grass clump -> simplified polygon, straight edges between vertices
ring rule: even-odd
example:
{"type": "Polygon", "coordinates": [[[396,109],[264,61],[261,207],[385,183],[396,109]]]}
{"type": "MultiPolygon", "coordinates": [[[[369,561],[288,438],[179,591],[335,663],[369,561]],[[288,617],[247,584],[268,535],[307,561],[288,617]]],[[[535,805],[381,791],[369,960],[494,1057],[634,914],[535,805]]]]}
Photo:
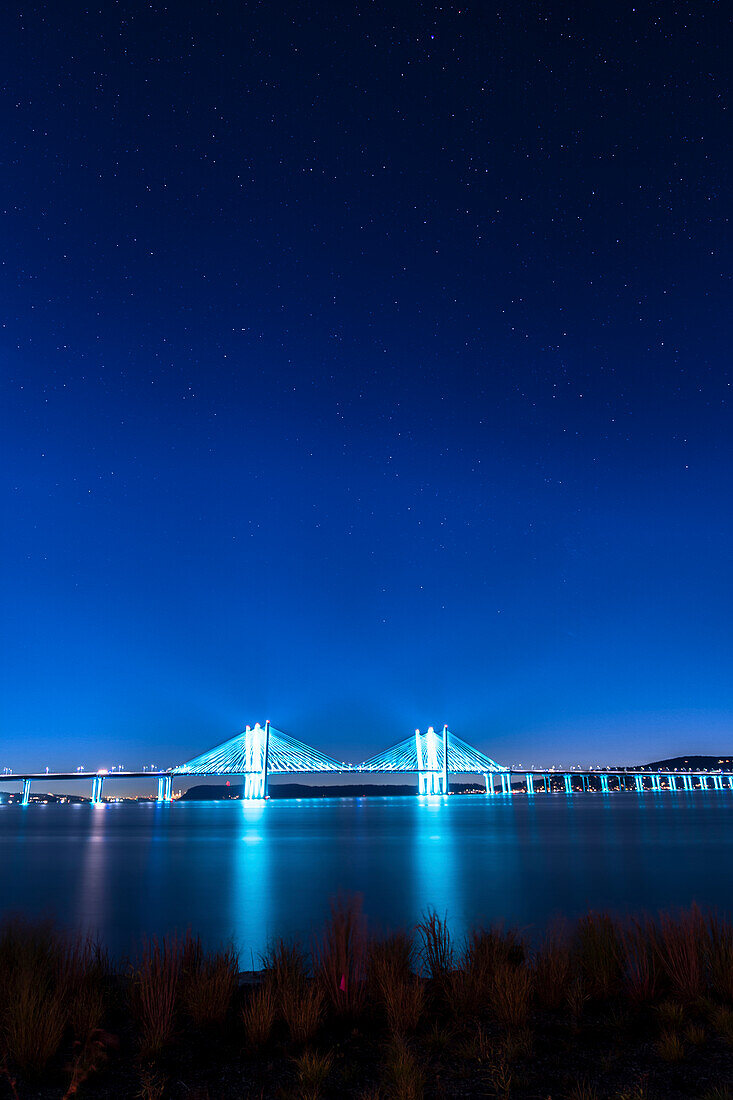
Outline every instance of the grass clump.
{"type": "Polygon", "coordinates": [[[277,1011],[277,999],[275,989],[272,983],[265,982],[248,996],[241,1008],[241,1019],[248,1044],[255,1049],[263,1047],[270,1039],[274,1025],[277,1011]]]}
{"type": "Polygon", "coordinates": [[[232,946],[216,951],[204,952],[199,938],[194,940],[189,937],[184,944],[182,952],[181,977],[181,1003],[184,1011],[195,1027],[204,1028],[222,1024],[228,1013],[238,985],[239,971],[238,955],[232,946]]]}
{"type": "Polygon", "coordinates": [[[585,989],[591,998],[606,999],[615,993],[621,982],[623,970],[623,952],[620,934],[616,923],[609,914],[590,912],[579,920],[576,928],[575,947],[585,989]]]}
{"type": "Polygon", "coordinates": [[[294,1060],[299,1088],[299,1100],[319,1100],[322,1094],[323,1086],[333,1067],[333,1055],[329,1053],[320,1053],[310,1050],[306,1050],[294,1060]]]}
{"type": "Polygon", "coordinates": [[[412,970],[414,947],[411,937],[406,932],[397,932],[384,939],[370,942],[367,953],[366,971],[367,975],[367,985],[372,1002],[384,1013],[390,1032],[394,1035],[407,1035],[415,1030],[422,1015],[425,1003],[425,992],[423,984],[412,970]]]}
{"type": "Polygon", "coordinates": [[[705,960],[708,953],[705,922],[699,909],[694,905],[690,910],[681,912],[676,919],[671,914],[661,913],[657,925],[649,924],[650,937],[661,968],[664,973],[671,992],[684,1001],[692,1001],[702,996],[705,989],[705,960]]]}
{"type": "Polygon", "coordinates": [[[520,1027],[526,1023],[529,1013],[532,988],[532,973],[529,967],[523,964],[518,966],[503,961],[497,967],[492,986],[490,1007],[493,1015],[500,1024],[511,1027],[520,1027]]]}
{"type": "Polygon", "coordinates": [[[156,938],[144,940],[140,956],[130,975],[130,1006],[137,1023],[141,1053],[145,1056],[154,1057],[170,1042],[174,1034],[183,949],[183,944],[175,937],[165,937],[161,942],[156,938]]]}
{"type": "Polygon", "coordinates": [[[435,910],[428,910],[423,919],[417,926],[421,941],[420,958],[425,972],[435,985],[444,989],[447,985],[449,976],[453,968],[454,952],[447,917],[441,918],[435,910]]]}
{"type": "Polygon", "coordinates": [[[281,1002],[281,1011],[291,1039],[295,1044],[304,1044],[310,1042],[316,1035],[322,1023],[324,1012],[324,997],[323,990],[313,981],[302,986],[289,997],[281,1002]]]}
{"type": "Polygon", "coordinates": [[[557,1011],[566,1003],[573,972],[571,950],[564,931],[556,929],[547,936],[534,957],[533,966],[535,981],[535,998],[542,1007],[557,1011]]]}
{"type": "Polygon", "coordinates": [[[324,995],[338,1016],[357,1017],[362,1011],[366,996],[367,939],[365,922],[360,898],[339,899],[331,903],[330,916],[315,950],[316,973],[324,995]]]}
{"type": "Polygon", "coordinates": [[[3,1053],[10,1065],[27,1074],[40,1074],[59,1049],[68,1022],[72,977],[69,961],[76,949],[67,951],[60,935],[50,922],[31,923],[12,918],[0,928],[0,986],[3,995],[0,1004],[0,1031],[3,1053]]]}
{"type": "Polygon", "coordinates": [[[672,1063],[680,1062],[685,1057],[685,1050],[683,1041],[677,1032],[671,1031],[664,1031],[655,1044],[655,1050],[658,1056],[664,1061],[672,1063]]]}
{"type": "Polygon", "coordinates": [[[416,1056],[403,1040],[395,1039],[389,1047],[385,1061],[385,1074],[389,1097],[393,1100],[422,1100],[425,1086],[425,1074],[416,1056]]]}

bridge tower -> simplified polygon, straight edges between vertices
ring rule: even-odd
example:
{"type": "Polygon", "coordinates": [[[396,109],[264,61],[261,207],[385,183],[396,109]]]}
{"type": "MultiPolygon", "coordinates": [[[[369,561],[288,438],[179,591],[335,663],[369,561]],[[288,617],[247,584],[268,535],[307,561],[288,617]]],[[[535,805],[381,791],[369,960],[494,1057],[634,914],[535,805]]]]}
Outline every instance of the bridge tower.
{"type": "Polygon", "coordinates": [[[247,800],[264,799],[268,793],[268,776],[270,725],[269,719],[264,728],[257,723],[254,728],[246,727],[244,742],[245,768],[243,798],[247,800]]]}
{"type": "Polygon", "coordinates": [[[448,794],[448,728],[445,724],[442,733],[442,761],[439,766],[438,738],[433,727],[429,727],[426,734],[421,734],[419,730],[415,730],[415,741],[418,776],[418,793],[422,795],[429,794],[448,794]]]}

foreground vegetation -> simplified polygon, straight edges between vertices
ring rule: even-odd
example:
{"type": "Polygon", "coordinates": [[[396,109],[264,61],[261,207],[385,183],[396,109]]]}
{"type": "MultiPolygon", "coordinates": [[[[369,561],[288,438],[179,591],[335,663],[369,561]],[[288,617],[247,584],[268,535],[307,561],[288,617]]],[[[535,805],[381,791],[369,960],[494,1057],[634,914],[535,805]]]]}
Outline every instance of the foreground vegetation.
{"type": "Polygon", "coordinates": [[[589,913],[572,926],[558,926],[533,948],[514,930],[478,927],[457,944],[440,914],[428,912],[415,930],[370,938],[357,901],[334,902],[326,927],[309,948],[279,941],[271,946],[257,976],[240,975],[235,950],[206,951],[192,935],[144,943],[136,959],[115,967],[99,945],[63,935],[50,924],[8,920],[0,928],[0,1098],[140,1097],[144,1100],[246,1098],[290,1100],[419,1100],[434,1097],[511,1097],[544,1100],[663,1100],[676,1097],[733,1100],[733,923],[696,909],[622,924],[606,914],[589,913]]]}

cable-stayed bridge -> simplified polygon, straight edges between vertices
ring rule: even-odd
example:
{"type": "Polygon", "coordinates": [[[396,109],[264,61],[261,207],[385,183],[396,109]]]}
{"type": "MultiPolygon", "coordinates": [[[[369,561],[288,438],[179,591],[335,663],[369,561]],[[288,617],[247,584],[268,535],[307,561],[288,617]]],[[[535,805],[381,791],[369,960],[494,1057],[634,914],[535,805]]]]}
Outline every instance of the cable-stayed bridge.
{"type": "Polygon", "coordinates": [[[104,779],[157,779],[159,802],[170,802],[174,778],[235,776],[244,778],[243,797],[249,801],[268,797],[269,776],[288,774],[380,774],[411,773],[416,775],[418,795],[448,795],[450,775],[483,775],[487,794],[495,795],[497,776],[500,784],[498,793],[510,795],[518,790],[529,795],[560,789],[567,794],[595,789],[607,794],[614,790],[651,791],[709,789],[733,789],[733,772],[655,771],[634,768],[590,771],[520,770],[502,766],[444,726],[439,732],[430,726],[424,733],[420,731],[358,764],[340,761],[267,723],[247,726],[243,732],[184,763],[168,769],[140,771],[37,773],[4,773],[0,782],[16,780],[22,783],[22,804],[29,804],[32,781],[69,781],[89,778],[92,782],[92,804],[102,803],[104,779]]]}

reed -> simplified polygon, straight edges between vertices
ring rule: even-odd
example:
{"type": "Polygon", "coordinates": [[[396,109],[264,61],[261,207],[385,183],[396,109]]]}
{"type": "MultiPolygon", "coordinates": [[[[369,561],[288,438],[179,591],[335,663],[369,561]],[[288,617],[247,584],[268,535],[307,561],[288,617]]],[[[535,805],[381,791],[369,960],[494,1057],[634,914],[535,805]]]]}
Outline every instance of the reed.
{"type": "Polygon", "coordinates": [[[130,1006],[137,1023],[141,1052],[147,1056],[156,1056],[173,1037],[183,950],[182,942],[174,937],[160,941],[156,938],[143,941],[141,954],[130,975],[130,1006]]]}
{"type": "Polygon", "coordinates": [[[365,921],[362,912],[362,903],[359,897],[333,899],[330,909],[330,916],[314,952],[317,976],[325,996],[337,1015],[355,1018],[361,1013],[366,998],[367,938],[365,921]]]}

